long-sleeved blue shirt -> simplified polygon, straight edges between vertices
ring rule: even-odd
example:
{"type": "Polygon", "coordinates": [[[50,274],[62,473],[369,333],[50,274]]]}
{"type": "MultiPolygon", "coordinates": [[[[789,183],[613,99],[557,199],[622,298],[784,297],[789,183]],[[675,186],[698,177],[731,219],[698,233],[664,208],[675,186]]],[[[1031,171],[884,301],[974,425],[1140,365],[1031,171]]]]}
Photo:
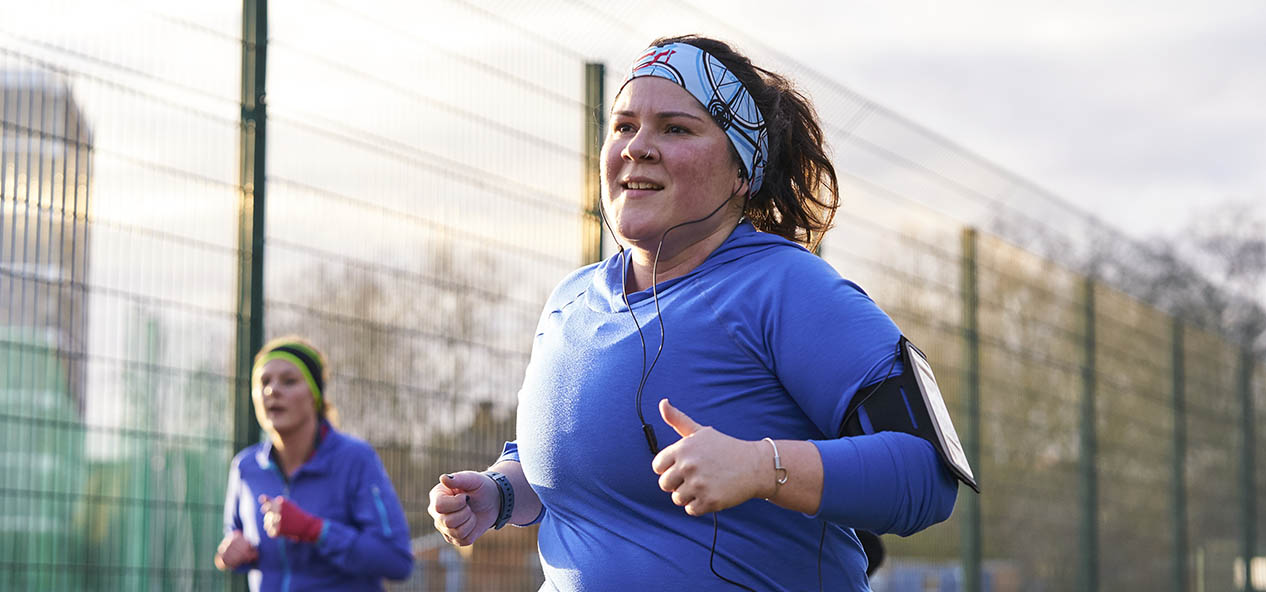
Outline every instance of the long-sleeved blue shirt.
{"type": "Polygon", "coordinates": [[[231,462],[225,506],[225,533],[239,530],[258,549],[259,559],[245,568],[252,591],[351,590],[382,590],[382,578],[405,579],[413,566],[408,526],[401,506],[377,453],[365,442],[329,428],[312,455],[288,480],[272,457],[272,442],[265,441],[242,450],[231,462]],[[257,497],[262,494],[271,497],[282,495],[325,523],[316,543],[290,541],[284,537],[270,538],[265,531],[257,497]]]}
{"type": "MultiPolygon", "coordinates": [[[[911,435],[889,432],[839,439],[846,406],[858,390],[902,369],[895,359],[900,331],[861,289],[799,245],[741,223],[725,243],[688,275],[658,284],[659,308],[663,315],[664,349],[647,382],[640,408],[664,448],[680,438],[657,412],[658,401],[665,397],[695,420],[736,438],[813,440],[823,458],[824,484],[819,513],[812,517],[757,499],[720,512],[715,566],[720,573],[757,590],[816,590],[819,540],[827,526],[821,567],[828,590],[868,590],[865,556],[852,528],[908,535],[949,517],[958,487],[930,443],[911,435]]],[[[643,365],[653,359],[661,334],[650,289],[627,296],[646,341],[645,354],[621,292],[626,260],[618,255],[574,272],[556,288],[542,313],[519,401],[516,439],[501,458],[517,459],[544,507],[537,541],[546,580],[543,590],[735,589],[712,574],[708,564],[714,526],[711,517],[690,517],[659,488],[634,403],[643,365]]]]}

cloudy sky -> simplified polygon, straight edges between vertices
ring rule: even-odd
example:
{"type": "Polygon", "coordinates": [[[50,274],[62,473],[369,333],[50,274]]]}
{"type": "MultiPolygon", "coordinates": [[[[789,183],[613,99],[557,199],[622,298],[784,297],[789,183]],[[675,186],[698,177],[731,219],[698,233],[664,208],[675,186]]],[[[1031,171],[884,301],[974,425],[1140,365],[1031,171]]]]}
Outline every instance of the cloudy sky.
{"type": "Polygon", "coordinates": [[[751,0],[692,0],[701,9],[728,18],[737,26],[749,14],[760,14],[770,46],[938,133],[1139,237],[1177,230],[1191,218],[1226,200],[1266,202],[1266,3],[1261,0],[1061,2],[1015,2],[1002,0],[889,2],[822,2],[823,18],[767,9],[770,3],[751,0]]]}

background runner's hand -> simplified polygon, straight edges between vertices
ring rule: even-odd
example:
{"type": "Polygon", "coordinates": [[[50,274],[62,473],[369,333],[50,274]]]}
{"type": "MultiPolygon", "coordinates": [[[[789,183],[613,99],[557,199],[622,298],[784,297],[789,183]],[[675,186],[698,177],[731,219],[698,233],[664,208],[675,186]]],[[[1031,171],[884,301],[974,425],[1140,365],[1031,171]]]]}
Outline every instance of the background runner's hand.
{"type": "Polygon", "coordinates": [[[265,516],[263,521],[266,532],[271,537],[283,536],[291,540],[303,542],[315,542],[319,539],[324,523],[322,519],[306,512],[294,502],[282,496],[271,498],[265,495],[260,495],[258,499],[261,511],[265,516]]]}
{"type": "Polygon", "coordinates": [[[224,537],[219,545],[214,559],[216,567],[221,570],[232,570],[242,565],[252,563],[258,559],[257,549],[244,537],[242,531],[236,530],[224,537]]]}

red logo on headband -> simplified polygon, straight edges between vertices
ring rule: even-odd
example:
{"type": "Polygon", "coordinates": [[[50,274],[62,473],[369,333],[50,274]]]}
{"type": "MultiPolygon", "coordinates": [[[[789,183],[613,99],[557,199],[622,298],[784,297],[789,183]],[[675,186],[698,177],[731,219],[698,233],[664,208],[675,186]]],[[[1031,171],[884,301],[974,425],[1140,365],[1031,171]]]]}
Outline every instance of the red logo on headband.
{"type": "Polygon", "coordinates": [[[674,49],[657,52],[652,49],[639,58],[639,62],[651,57],[649,61],[640,64],[633,69],[636,71],[651,66],[657,63],[662,63],[667,64],[672,55],[677,51],[674,49]]]}

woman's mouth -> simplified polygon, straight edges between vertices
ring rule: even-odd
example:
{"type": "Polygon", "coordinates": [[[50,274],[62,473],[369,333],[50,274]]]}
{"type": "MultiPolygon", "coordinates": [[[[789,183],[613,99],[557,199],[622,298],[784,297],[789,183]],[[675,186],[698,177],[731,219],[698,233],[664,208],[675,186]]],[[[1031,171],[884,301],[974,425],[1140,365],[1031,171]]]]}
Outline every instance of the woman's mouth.
{"type": "Polygon", "coordinates": [[[624,194],[629,197],[641,197],[649,195],[664,189],[663,185],[647,180],[624,180],[620,182],[621,188],[624,189],[624,194]]]}

